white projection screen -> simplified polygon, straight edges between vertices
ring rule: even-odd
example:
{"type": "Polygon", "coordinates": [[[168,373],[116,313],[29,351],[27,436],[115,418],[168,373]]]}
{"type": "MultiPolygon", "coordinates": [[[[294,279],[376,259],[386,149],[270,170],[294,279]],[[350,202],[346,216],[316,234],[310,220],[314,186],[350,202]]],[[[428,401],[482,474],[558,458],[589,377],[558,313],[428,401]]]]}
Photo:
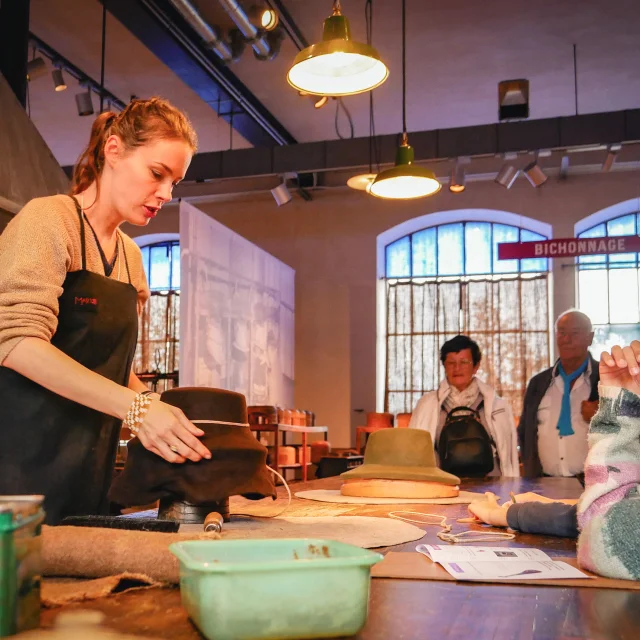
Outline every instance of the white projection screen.
{"type": "Polygon", "coordinates": [[[294,270],[271,255],[186,202],[180,202],[181,285],[180,306],[180,386],[206,386],[236,391],[246,395],[248,405],[266,404],[293,407],[294,373],[294,270]]]}

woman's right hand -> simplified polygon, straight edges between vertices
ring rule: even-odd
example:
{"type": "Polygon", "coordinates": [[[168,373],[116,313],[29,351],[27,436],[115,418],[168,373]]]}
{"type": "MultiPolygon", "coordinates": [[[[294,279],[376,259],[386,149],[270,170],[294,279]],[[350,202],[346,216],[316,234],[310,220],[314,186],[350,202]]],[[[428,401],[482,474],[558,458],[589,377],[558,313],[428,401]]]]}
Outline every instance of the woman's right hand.
{"type": "Polygon", "coordinates": [[[204,432],[191,423],[180,409],[159,400],[153,400],[150,404],[147,412],[137,434],[137,436],[145,448],[172,463],[183,463],[188,459],[194,462],[199,462],[202,458],[211,459],[211,452],[198,440],[197,436],[202,436],[204,432]]]}
{"type": "Polygon", "coordinates": [[[634,340],[629,347],[613,346],[610,353],[605,351],[602,352],[599,366],[600,382],[603,386],[621,387],[637,395],[640,395],[640,341],[634,340]]]}

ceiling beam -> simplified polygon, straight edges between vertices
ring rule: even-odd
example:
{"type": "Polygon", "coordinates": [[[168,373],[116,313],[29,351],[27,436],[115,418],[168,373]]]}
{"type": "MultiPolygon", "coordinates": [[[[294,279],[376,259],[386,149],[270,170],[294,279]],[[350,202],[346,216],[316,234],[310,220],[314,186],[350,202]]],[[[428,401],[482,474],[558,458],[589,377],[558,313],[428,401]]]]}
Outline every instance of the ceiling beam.
{"type": "Polygon", "coordinates": [[[249,142],[256,147],[270,147],[295,144],[296,140],[287,130],[216,55],[202,46],[197,35],[167,0],[100,0],[106,2],[108,11],[130,31],[223,119],[228,122],[249,142]]]}
{"type": "MultiPolygon", "coordinates": [[[[409,139],[414,148],[416,162],[439,160],[464,156],[496,155],[505,153],[640,141],[640,109],[631,110],[447,129],[409,133],[409,139]]],[[[327,171],[336,169],[368,166],[370,159],[369,137],[305,143],[269,149],[247,149],[196,154],[186,175],[186,180],[201,181],[216,179],[297,172],[327,171]]],[[[393,164],[398,143],[398,135],[376,136],[380,164],[393,164]]]]}
{"type": "MultiPolygon", "coordinates": [[[[640,109],[456,128],[408,133],[415,152],[415,162],[439,161],[464,156],[493,156],[511,152],[528,152],[636,142],[640,141],[640,109]]],[[[184,180],[199,182],[211,180],[291,173],[329,171],[369,166],[370,159],[370,145],[368,137],[314,142],[271,148],[258,148],[199,153],[194,157],[184,180]]],[[[380,164],[394,163],[398,140],[398,135],[383,135],[375,137],[380,164]]]]}

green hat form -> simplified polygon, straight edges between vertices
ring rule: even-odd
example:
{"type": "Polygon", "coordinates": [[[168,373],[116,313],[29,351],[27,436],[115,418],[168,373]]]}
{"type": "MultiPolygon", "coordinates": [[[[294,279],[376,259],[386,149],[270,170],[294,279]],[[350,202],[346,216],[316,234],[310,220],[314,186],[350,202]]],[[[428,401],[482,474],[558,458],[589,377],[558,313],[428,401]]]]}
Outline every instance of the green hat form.
{"type": "Polygon", "coordinates": [[[390,428],[377,431],[370,435],[366,446],[364,464],[340,475],[346,479],[381,479],[435,482],[451,486],[460,485],[460,478],[437,468],[434,449],[430,433],[426,430],[406,428],[390,428]]]}

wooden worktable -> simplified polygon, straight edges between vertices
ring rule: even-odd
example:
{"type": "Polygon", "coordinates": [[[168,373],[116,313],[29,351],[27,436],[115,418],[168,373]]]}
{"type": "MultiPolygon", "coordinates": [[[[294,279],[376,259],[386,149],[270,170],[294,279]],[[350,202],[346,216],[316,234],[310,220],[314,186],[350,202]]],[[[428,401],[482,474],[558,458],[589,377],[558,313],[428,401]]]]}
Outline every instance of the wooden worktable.
{"type": "MultiPolygon", "coordinates": [[[[640,639],[640,592],[608,589],[496,585],[412,580],[372,579],[369,620],[357,640],[423,640],[432,639],[491,640],[602,639],[616,638],[634,640],[640,639]]],[[[74,605],[42,612],[42,626],[49,626],[60,611],[79,607],[98,609],[106,613],[106,624],[115,629],[139,635],[178,640],[195,640],[203,638],[192,625],[180,603],[179,588],[165,588],[120,594],[82,605],[74,605]]],[[[582,488],[575,479],[541,478],[536,480],[496,478],[484,481],[465,482],[464,488],[473,491],[492,491],[507,500],[510,492],[519,493],[534,491],[552,497],[578,498],[582,488]]],[[[391,510],[404,509],[426,513],[444,513],[452,520],[466,515],[466,505],[400,505],[399,507],[355,506],[343,515],[385,516],[391,510]]],[[[545,536],[518,534],[514,541],[499,542],[500,546],[534,546],[544,550],[550,555],[575,556],[575,541],[545,536]]],[[[295,490],[318,488],[338,488],[341,484],[338,477],[294,485],[295,490]]],[[[305,512],[310,515],[314,504],[325,507],[332,505],[294,499],[291,514],[305,512]]],[[[437,526],[424,526],[426,534],[421,543],[436,543],[437,526]]],[[[390,548],[396,551],[414,551],[417,541],[390,548]]],[[[470,525],[455,524],[454,531],[462,530],[470,525]]],[[[282,606],[285,611],[288,604],[283,601],[282,606]]]]}

